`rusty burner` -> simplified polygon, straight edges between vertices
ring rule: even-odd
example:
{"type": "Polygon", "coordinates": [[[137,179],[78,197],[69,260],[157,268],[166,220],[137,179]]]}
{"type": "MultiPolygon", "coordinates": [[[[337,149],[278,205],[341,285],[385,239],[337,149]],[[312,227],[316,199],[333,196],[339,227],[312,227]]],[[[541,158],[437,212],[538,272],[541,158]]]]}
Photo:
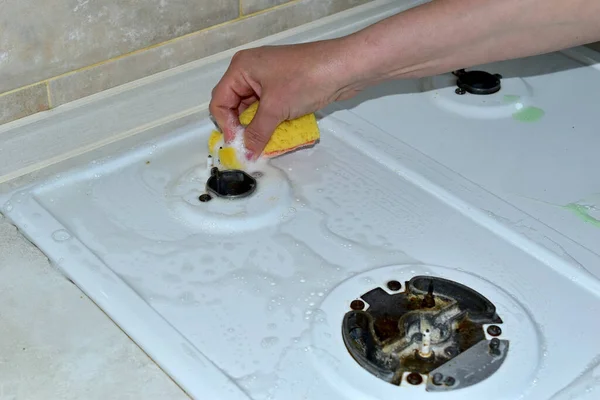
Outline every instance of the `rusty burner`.
{"type": "MultiPolygon", "coordinates": [[[[472,385],[486,379],[499,369],[508,351],[508,341],[494,338],[490,341],[486,340],[485,325],[494,324],[493,334],[502,333],[498,326],[503,320],[497,315],[495,306],[481,294],[461,284],[441,278],[428,276],[416,276],[406,283],[404,292],[390,294],[381,288],[376,288],[364,294],[353,303],[355,307],[344,316],[342,333],[345,345],[355,361],[372,374],[394,385],[400,385],[405,374],[412,377],[421,374],[428,376],[426,391],[454,390],[472,385]],[[366,310],[356,307],[357,302],[367,303],[366,310]]],[[[412,385],[416,383],[414,379],[410,379],[412,385]]]]}

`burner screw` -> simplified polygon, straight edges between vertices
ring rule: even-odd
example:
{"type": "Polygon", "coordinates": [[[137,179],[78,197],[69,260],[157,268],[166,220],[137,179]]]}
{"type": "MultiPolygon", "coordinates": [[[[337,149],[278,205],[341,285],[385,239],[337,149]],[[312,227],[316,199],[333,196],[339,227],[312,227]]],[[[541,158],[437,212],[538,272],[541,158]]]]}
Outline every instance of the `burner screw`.
{"type": "Polygon", "coordinates": [[[422,302],[422,307],[427,308],[431,308],[435,307],[436,304],[435,299],[433,292],[434,289],[432,280],[431,282],[430,280],[428,288],[428,292],[424,297],[423,301],[422,302]]]}
{"type": "Polygon", "coordinates": [[[418,385],[422,383],[423,379],[421,375],[419,373],[413,372],[414,373],[410,373],[407,377],[407,382],[413,385],[418,385]]]}
{"type": "Polygon", "coordinates": [[[502,333],[502,331],[500,327],[495,325],[492,325],[487,328],[487,333],[492,336],[497,337],[495,336],[500,336],[502,333]]]}
{"type": "Polygon", "coordinates": [[[444,382],[446,386],[453,386],[456,382],[455,378],[449,376],[447,376],[444,382]]]}
{"type": "Polygon", "coordinates": [[[362,310],[365,308],[365,303],[361,300],[355,300],[350,303],[350,308],[355,311],[362,310]]]}
{"type": "Polygon", "coordinates": [[[263,173],[259,171],[255,172],[251,174],[254,178],[261,178],[263,175],[263,173]]]}
{"type": "Polygon", "coordinates": [[[441,385],[443,382],[444,376],[440,373],[435,373],[432,378],[432,383],[435,385],[441,385]]]}
{"type": "Polygon", "coordinates": [[[203,194],[199,196],[199,201],[202,202],[207,202],[211,200],[213,198],[208,194],[203,194]]]}
{"type": "Polygon", "coordinates": [[[454,357],[458,355],[458,349],[455,347],[452,346],[445,349],[445,354],[449,357],[454,357]]]}
{"type": "Polygon", "coordinates": [[[402,286],[400,282],[394,280],[387,282],[387,287],[392,291],[398,291],[400,290],[402,286]]]}
{"type": "Polygon", "coordinates": [[[455,91],[456,94],[458,95],[462,95],[466,94],[466,90],[462,88],[457,88],[455,91]]]}
{"type": "Polygon", "coordinates": [[[489,344],[490,354],[496,356],[500,355],[500,340],[497,338],[493,338],[490,342],[489,344]]]}

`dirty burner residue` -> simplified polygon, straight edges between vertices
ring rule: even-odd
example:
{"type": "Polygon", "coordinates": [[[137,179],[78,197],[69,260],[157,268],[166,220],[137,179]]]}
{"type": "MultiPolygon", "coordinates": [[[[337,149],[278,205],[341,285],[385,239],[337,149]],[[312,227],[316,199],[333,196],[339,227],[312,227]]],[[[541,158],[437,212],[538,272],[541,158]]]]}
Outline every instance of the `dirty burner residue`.
{"type": "Polygon", "coordinates": [[[417,276],[406,282],[402,291],[402,284],[397,281],[388,281],[389,292],[381,288],[376,288],[364,294],[350,305],[351,310],[344,316],[342,331],[344,342],[350,354],[363,368],[383,380],[396,385],[408,384],[418,385],[426,380],[426,391],[445,391],[468,387],[486,379],[499,369],[508,354],[509,341],[500,339],[502,319],[497,315],[495,306],[481,294],[461,284],[445,279],[428,276],[417,276]]]}

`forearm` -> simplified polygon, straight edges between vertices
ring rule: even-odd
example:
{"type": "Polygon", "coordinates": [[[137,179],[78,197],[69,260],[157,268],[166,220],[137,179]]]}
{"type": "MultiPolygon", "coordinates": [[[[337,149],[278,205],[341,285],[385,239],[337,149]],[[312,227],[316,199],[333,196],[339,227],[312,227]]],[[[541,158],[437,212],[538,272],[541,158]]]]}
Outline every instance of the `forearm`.
{"type": "Polygon", "coordinates": [[[353,79],[350,90],[360,88],[389,78],[414,78],[433,75],[485,63],[540,54],[591,42],[600,39],[600,0],[435,0],[429,3],[396,15],[343,39],[346,47],[353,79]]]}

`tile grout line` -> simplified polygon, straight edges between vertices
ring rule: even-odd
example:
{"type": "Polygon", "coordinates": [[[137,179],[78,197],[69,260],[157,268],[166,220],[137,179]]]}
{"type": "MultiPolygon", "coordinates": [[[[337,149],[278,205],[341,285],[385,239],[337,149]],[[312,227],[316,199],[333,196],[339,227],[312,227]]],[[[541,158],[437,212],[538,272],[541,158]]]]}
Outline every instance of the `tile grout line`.
{"type": "Polygon", "coordinates": [[[46,80],[38,81],[31,84],[30,84],[20,87],[1,93],[0,94],[0,98],[19,92],[23,90],[29,89],[36,86],[44,84],[50,80],[46,80]]]}
{"type": "Polygon", "coordinates": [[[53,108],[52,99],[49,80],[45,82],[48,105],[48,108],[51,109],[53,108]]]}

